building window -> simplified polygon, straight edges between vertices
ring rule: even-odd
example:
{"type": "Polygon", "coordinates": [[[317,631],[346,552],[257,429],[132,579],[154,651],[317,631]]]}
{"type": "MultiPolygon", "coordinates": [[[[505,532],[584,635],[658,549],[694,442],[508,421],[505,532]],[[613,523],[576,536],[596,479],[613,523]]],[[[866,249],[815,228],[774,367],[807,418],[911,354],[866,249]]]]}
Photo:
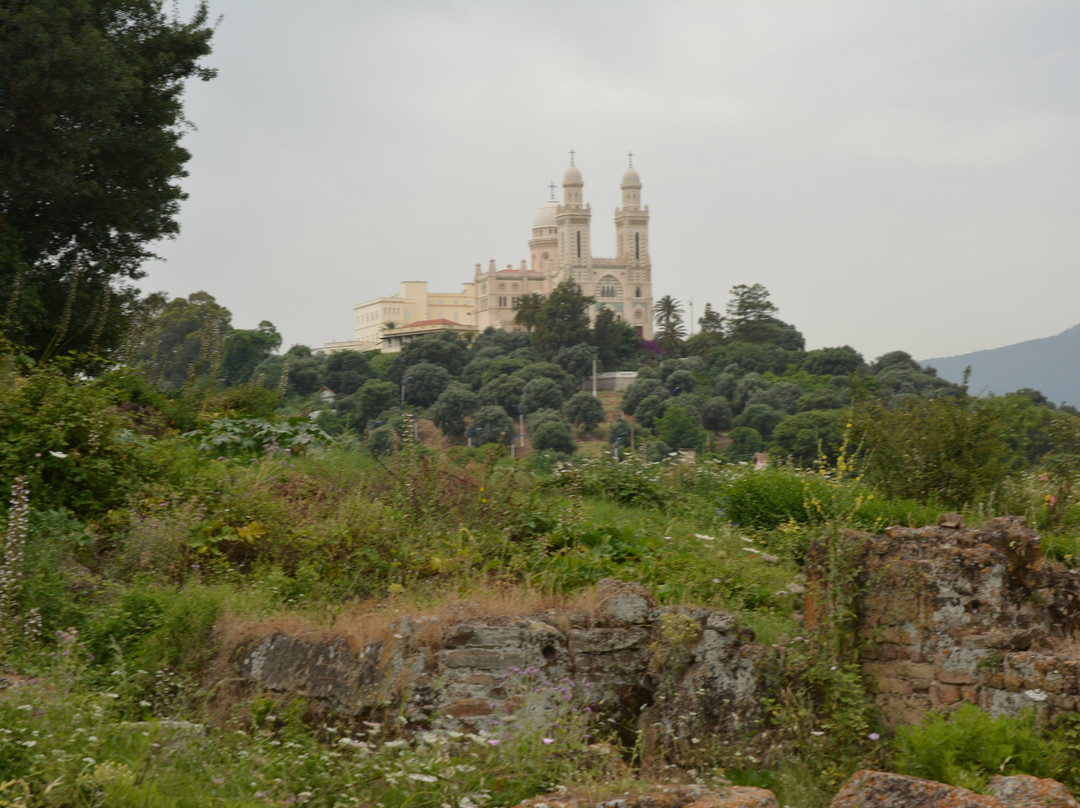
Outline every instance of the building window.
{"type": "Polygon", "coordinates": [[[640,286],[637,286],[635,290],[635,297],[640,298],[642,295],[640,286]]]}
{"type": "Polygon", "coordinates": [[[498,304],[499,308],[508,308],[508,300],[507,296],[499,296],[498,300],[498,304]]]}
{"type": "Polygon", "coordinates": [[[635,232],[635,258],[640,260],[640,234],[635,232]]]}
{"type": "Polygon", "coordinates": [[[582,255],[581,232],[577,230],[576,237],[576,254],[579,259],[582,255]]]}
{"type": "Polygon", "coordinates": [[[621,298],[622,294],[621,285],[614,276],[609,275],[601,278],[597,285],[598,296],[603,299],[608,299],[621,298]]]}

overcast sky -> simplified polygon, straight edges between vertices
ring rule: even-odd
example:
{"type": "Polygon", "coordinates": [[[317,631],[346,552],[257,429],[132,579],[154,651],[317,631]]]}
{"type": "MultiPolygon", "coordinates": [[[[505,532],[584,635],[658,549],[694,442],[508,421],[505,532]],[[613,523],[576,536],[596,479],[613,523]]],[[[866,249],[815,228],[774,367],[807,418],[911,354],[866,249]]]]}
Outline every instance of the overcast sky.
{"type": "Polygon", "coordinates": [[[630,150],[650,209],[654,293],[692,302],[695,320],[707,301],[722,310],[732,285],[761,283],[812,348],[850,344],[870,359],[889,350],[906,350],[918,358],[958,354],[1055,334],[1080,322],[1080,1],[1027,0],[650,2],[608,1],[211,0],[211,13],[222,15],[210,61],[220,76],[187,89],[190,161],[179,238],[162,245],[143,287],[181,296],[205,289],[231,310],[236,328],[273,321],[289,345],[352,338],[352,304],[397,292],[403,280],[428,280],[433,291],[459,291],[477,262],[518,265],[526,257],[532,219],[575,152],[593,214],[593,254],[614,255],[613,213],[630,150]]]}

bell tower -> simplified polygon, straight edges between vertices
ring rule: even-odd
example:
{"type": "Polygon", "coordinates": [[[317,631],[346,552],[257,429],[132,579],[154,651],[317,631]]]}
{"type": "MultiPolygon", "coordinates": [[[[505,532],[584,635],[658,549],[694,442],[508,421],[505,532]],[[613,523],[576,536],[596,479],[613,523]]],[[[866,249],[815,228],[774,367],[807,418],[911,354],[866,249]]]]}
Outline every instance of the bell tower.
{"type": "Polygon", "coordinates": [[[588,276],[580,271],[586,269],[591,262],[590,228],[591,224],[591,208],[582,202],[583,181],[581,173],[574,163],[574,151],[570,150],[571,162],[564,175],[563,180],[564,202],[557,209],[556,217],[558,234],[558,247],[559,265],[557,282],[570,278],[580,283],[583,276],[588,276]],[[571,268],[577,268],[579,272],[572,272],[571,268]]]}

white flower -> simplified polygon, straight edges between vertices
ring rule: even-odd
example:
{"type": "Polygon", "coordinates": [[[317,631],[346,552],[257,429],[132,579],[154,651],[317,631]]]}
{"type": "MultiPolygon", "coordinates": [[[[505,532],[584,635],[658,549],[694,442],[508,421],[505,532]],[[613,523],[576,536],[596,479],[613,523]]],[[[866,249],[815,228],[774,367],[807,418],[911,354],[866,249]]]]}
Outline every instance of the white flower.
{"type": "Polygon", "coordinates": [[[1040,702],[1047,700],[1048,694],[1044,691],[1040,689],[1029,689],[1031,690],[1026,690],[1024,694],[1033,701],[1040,702]]]}
{"type": "Polygon", "coordinates": [[[63,452],[54,451],[50,451],[49,454],[54,457],[59,458],[66,458],[69,456],[63,452]]]}
{"type": "Polygon", "coordinates": [[[416,781],[427,783],[433,783],[438,782],[438,778],[434,775],[418,773],[409,774],[409,778],[416,781]]]}

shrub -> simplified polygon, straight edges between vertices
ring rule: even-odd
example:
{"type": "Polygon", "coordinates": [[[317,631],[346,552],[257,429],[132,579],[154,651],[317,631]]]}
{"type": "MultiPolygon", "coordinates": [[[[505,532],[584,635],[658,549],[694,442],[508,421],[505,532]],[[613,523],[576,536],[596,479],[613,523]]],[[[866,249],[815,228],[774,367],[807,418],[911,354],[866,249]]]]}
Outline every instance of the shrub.
{"type": "Polygon", "coordinates": [[[564,406],[564,414],[570,423],[581,427],[588,434],[604,421],[605,413],[603,404],[589,392],[582,391],[571,397],[564,406]]]}
{"type": "Polygon", "coordinates": [[[764,442],[759,432],[751,427],[740,426],[732,429],[728,436],[732,442],[723,453],[727,458],[739,462],[747,461],[753,459],[755,453],[761,451],[764,447],[764,442]]]}
{"type": "Polygon", "coordinates": [[[569,426],[565,421],[549,421],[540,425],[531,437],[533,447],[538,451],[550,450],[566,454],[573,454],[576,449],[569,426]]]}
{"type": "Polygon", "coordinates": [[[1043,734],[1032,711],[1016,718],[1005,715],[992,718],[975,705],[966,703],[947,716],[941,713],[930,713],[920,725],[898,728],[896,738],[896,764],[898,772],[983,792],[992,775],[1026,774],[1042,778],[1058,778],[1067,766],[1064,744],[1043,734]]]}
{"type": "Polygon", "coordinates": [[[472,445],[480,445],[491,443],[509,444],[515,434],[514,423],[502,408],[497,406],[486,406],[477,411],[472,418],[469,427],[469,431],[472,436],[472,445]]]}
{"type": "Polygon", "coordinates": [[[563,396],[559,385],[552,379],[545,377],[538,377],[527,382],[523,389],[520,404],[522,410],[527,414],[542,409],[552,409],[557,410],[561,409],[563,396]]]}
{"type": "Polygon", "coordinates": [[[725,398],[717,395],[706,400],[702,406],[701,411],[702,425],[707,429],[714,432],[726,431],[732,427],[732,414],[730,406],[725,398]]]}
{"type": "Polygon", "coordinates": [[[755,429],[765,441],[770,438],[774,429],[785,417],[783,413],[765,404],[755,403],[747,406],[740,415],[733,420],[733,424],[737,427],[749,427],[755,429]]]}
{"type": "Polygon", "coordinates": [[[700,425],[697,418],[680,406],[671,404],[665,411],[663,415],[656,423],[656,433],[659,440],[667,444],[674,449],[692,448],[701,451],[704,446],[707,437],[705,429],[700,425]]]}

